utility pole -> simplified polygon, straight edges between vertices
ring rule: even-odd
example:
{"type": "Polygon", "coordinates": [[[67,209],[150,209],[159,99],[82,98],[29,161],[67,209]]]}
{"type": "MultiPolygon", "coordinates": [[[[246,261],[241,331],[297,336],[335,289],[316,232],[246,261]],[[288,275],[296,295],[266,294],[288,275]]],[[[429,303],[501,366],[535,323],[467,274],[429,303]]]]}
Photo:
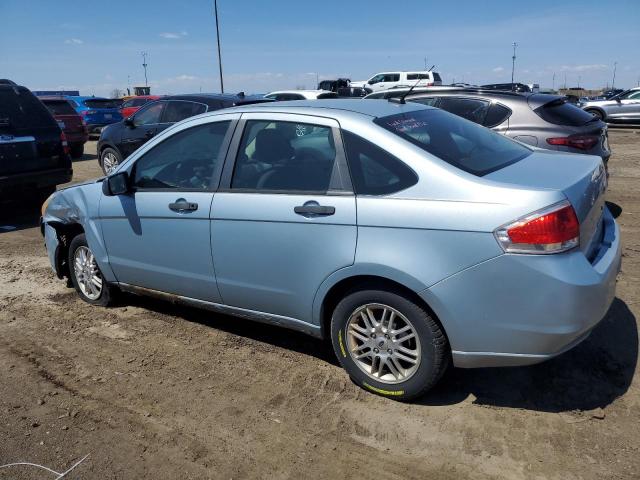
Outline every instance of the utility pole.
{"type": "Polygon", "coordinates": [[[223,74],[222,68],[221,51],[220,41],[219,24],[218,17],[217,0],[214,0],[214,8],[216,25],[217,43],[218,58],[219,68],[220,83],[221,87],[221,93],[224,93],[223,74]]]}
{"type": "Polygon", "coordinates": [[[615,87],[615,78],[616,74],[617,62],[614,62],[613,76],[611,89],[613,90],[615,87]]]}
{"type": "Polygon", "coordinates": [[[515,90],[514,85],[514,72],[515,68],[516,52],[517,43],[515,42],[513,42],[513,47],[512,66],[512,71],[511,78],[512,90],[515,90]]]}
{"type": "Polygon", "coordinates": [[[143,63],[142,65],[144,69],[145,82],[145,86],[148,86],[147,71],[147,67],[148,65],[146,60],[148,53],[146,52],[141,52],[141,54],[143,58],[143,63]]]}
{"type": "Polygon", "coordinates": [[[552,79],[552,88],[554,91],[555,87],[555,79],[556,75],[554,71],[552,79]]]}

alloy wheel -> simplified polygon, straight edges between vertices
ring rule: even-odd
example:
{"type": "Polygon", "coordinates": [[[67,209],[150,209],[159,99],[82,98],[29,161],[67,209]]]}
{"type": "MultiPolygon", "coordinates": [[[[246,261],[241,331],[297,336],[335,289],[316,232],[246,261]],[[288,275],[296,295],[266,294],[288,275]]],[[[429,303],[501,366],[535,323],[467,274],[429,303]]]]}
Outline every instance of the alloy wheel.
{"type": "Polygon", "coordinates": [[[347,347],[350,355],[355,364],[366,374],[371,378],[382,383],[394,384],[406,381],[414,375],[420,365],[421,357],[421,345],[416,330],[410,321],[398,310],[387,305],[371,303],[357,308],[351,315],[347,324],[347,347]]]}
{"type": "Polygon", "coordinates": [[[89,300],[96,300],[101,296],[103,285],[103,280],[94,256],[90,249],[85,246],[79,246],[74,253],[74,270],[79,289],[89,300]]]}

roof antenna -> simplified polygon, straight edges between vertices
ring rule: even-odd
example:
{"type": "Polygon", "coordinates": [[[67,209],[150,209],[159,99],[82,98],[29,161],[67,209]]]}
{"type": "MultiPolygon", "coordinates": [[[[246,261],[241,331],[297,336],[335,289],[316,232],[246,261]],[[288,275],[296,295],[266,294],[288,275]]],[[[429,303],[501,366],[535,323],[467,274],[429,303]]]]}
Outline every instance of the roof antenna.
{"type": "MultiPolygon", "coordinates": [[[[406,104],[405,97],[409,95],[422,79],[418,77],[418,79],[414,85],[406,92],[400,97],[396,99],[397,98],[389,98],[389,101],[392,102],[402,104],[406,104]]],[[[431,72],[431,70],[435,67],[434,63],[427,71],[427,72],[431,72]]]]}

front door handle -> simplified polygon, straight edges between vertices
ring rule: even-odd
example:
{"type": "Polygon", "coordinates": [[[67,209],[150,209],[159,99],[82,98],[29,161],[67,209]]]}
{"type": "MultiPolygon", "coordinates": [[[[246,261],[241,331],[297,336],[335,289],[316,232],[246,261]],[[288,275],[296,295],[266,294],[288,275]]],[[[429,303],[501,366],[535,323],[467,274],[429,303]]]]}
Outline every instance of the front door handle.
{"type": "Polygon", "coordinates": [[[325,206],[321,205],[314,201],[310,201],[300,206],[294,207],[294,212],[297,214],[308,217],[326,216],[335,215],[335,207],[331,206],[325,206]]]}
{"type": "Polygon", "coordinates": [[[180,198],[173,203],[171,203],[167,206],[172,210],[181,213],[189,211],[196,211],[198,208],[198,204],[193,202],[187,202],[184,198],[180,198]]]}

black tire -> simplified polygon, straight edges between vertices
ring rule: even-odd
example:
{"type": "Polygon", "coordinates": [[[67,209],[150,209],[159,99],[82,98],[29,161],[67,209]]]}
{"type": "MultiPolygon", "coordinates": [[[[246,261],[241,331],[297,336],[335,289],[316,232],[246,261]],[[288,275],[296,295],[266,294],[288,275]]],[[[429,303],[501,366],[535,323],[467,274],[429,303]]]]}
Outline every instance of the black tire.
{"type": "Polygon", "coordinates": [[[439,324],[427,310],[400,292],[395,292],[369,289],[350,292],[340,301],[334,310],[331,321],[331,337],[333,348],[342,366],[356,384],[368,391],[399,401],[410,401],[423,395],[437,383],[449,366],[450,358],[450,348],[446,337],[439,324]],[[382,304],[393,308],[406,317],[412,324],[420,342],[421,350],[420,361],[416,371],[406,380],[399,383],[389,383],[377,380],[358,366],[348,350],[347,329],[350,317],[356,310],[367,304],[382,304]]]}
{"type": "Polygon", "coordinates": [[[70,145],[70,154],[73,159],[77,159],[82,157],[84,153],[84,144],[82,143],[74,143],[70,145]]]}
{"type": "Polygon", "coordinates": [[[109,174],[105,168],[104,162],[106,157],[112,155],[115,159],[118,165],[122,162],[122,157],[117,150],[110,147],[107,147],[102,150],[100,154],[100,165],[105,175],[109,174]]]}
{"type": "Polygon", "coordinates": [[[97,298],[91,298],[84,293],[81,288],[76,274],[75,261],[75,255],[77,250],[81,247],[90,248],[87,243],[85,234],[79,234],[73,238],[70,244],[67,258],[69,269],[69,275],[73,286],[82,300],[92,305],[107,306],[112,303],[115,289],[106,282],[99,269],[96,265],[97,270],[102,280],[102,286],[100,294],[97,298]]]}
{"type": "Polygon", "coordinates": [[[586,112],[590,113],[599,119],[599,120],[604,121],[604,116],[603,112],[597,109],[587,109],[586,112]]]}

